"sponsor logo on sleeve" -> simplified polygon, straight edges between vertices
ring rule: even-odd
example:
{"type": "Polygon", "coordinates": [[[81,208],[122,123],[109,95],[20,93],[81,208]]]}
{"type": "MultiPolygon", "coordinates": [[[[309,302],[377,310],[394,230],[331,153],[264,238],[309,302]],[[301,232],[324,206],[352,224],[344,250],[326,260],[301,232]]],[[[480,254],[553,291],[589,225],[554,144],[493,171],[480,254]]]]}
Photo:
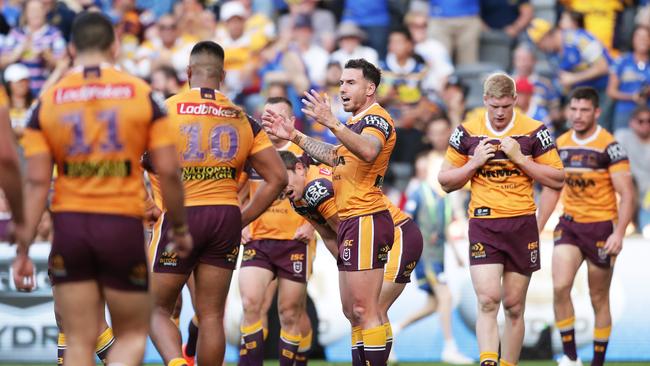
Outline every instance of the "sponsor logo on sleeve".
{"type": "Polygon", "coordinates": [[[627,154],[625,150],[620,144],[616,143],[614,143],[607,147],[607,152],[611,161],[611,162],[615,162],[626,159],[627,158],[627,154]]]}
{"type": "Polygon", "coordinates": [[[461,140],[464,135],[464,131],[459,128],[456,128],[452,134],[449,140],[449,144],[456,149],[460,149],[461,144],[461,140]]]}
{"type": "Polygon", "coordinates": [[[544,128],[545,129],[542,129],[536,133],[536,137],[539,141],[541,145],[542,150],[546,150],[554,145],[554,141],[550,132],[550,131],[544,128]]]}
{"type": "Polygon", "coordinates": [[[304,194],[304,198],[310,206],[314,207],[319,205],[325,198],[329,197],[329,192],[327,188],[319,181],[315,181],[307,187],[304,194]]]}
{"type": "Polygon", "coordinates": [[[386,139],[388,139],[392,131],[392,126],[382,117],[378,115],[368,115],[363,118],[363,120],[366,126],[372,126],[376,128],[381,131],[386,139]]]}

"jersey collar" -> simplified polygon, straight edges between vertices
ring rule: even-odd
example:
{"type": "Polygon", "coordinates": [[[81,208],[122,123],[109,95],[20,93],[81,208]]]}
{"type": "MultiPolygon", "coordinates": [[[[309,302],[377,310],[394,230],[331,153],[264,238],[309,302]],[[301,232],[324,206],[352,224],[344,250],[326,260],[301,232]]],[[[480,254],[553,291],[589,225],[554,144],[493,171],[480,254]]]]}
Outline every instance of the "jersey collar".
{"type": "Polygon", "coordinates": [[[490,133],[491,133],[496,136],[501,136],[505,135],[508,131],[514,127],[514,124],[516,116],[516,111],[513,111],[513,115],[511,120],[509,123],[502,131],[498,132],[494,130],[489,120],[488,114],[486,110],[485,117],[485,121],[486,127],[490,133]]]}
{"type": "Polygon", "coordinates": [[[599,135],[602,129],[600,125],[598,125],[596,131],[590,136],[584,139],[581,139],[577,137],[575,130],[572,131],[572,137],[573,141],[579,145],[583,146],[588,144],[596,139],[599,135]]]}
{"type": "Polygon", "coordinates": [[[351,120],[355,120],[359,117],[363,115],[370,109],[379,103],[375,102],[362,111],[357,114],[353,116],[352,116],[351,120]]]}

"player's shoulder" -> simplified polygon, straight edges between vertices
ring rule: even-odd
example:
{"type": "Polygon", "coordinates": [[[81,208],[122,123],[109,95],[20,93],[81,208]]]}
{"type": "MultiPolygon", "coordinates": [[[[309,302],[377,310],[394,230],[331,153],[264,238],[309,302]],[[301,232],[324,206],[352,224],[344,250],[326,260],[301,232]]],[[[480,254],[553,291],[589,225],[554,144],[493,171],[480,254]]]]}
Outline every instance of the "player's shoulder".
{"type": "Polygon", "coordinates": [[[568,130],[561,135],[556,139],[556,143],[558,147],[558,148],[571,145],[573,141],[572,136],[572,130],[568,130]]]}
{"type": "Polygon", "coordinates": [[[468,112],[463,121],[457,128],[458,131],[462,131],[465,135],[477,135],[481,134],[481,129],[485,126],[486,122],[485,117],[486,113],[486,109],[483,107],[478,107],[468,112]]]}
{"type": "Polygon", "coordinates": [[[547,129],[543,122],[534,119],[528,116],[524,113],[519,111],[520,112],[516,112],[515,119],[515,127],[513,130],[513,134],[533,135],[537,133],[541,130],[547,130],[547,129]]]}
{"type": "Polygon", "coordinates": [[[595,140],[595,141],[598,146],[599,147],[604,149],[609,147],[611,145],[618,144],[618,142],[614,136],[610,132],[605,129],[601,127],[599,127],[599,132],[595,140]]]}
{"type": "Polygon", "coordinates": [[[362,114],[361,120],[367,123],[369,122],[371,123],[375,121],[382,121],[392,126],[395,124],[389,112],[376,102],[362,114]]]}
{"type": "Polygon", "coordinates": [[[303,198],[313,207],[317,207],[324,202],[334,197],[334,191],[331,176],[325,175],[322,170],[323,168],[316,166],[311,166],[308,172],[307,181],[303,194],[303,198]]]}
{"type": "Polygon", "coordinates": [[[331,181],[332,179],[332,170],[322,164],[318,165],[314,164],[309,166],[307,173],[307,181],[311,182],[318,179],[323,179],[331,181]]]}

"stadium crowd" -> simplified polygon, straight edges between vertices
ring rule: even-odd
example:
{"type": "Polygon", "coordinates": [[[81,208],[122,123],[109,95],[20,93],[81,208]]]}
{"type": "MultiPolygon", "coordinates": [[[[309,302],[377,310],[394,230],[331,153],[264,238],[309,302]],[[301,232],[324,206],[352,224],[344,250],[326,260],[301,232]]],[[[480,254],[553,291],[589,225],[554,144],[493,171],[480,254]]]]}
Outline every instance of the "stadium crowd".
{"type": "MultiPolygon", "coordinates": [[[[399,208],[417,218],[416,205],[427,205],[428,194],[422,183],[429,183],[437,196],[447,195],[438,180],[452,134],[464,121],[491,113],[483,106],[485,77],[501,70],[513,76],[517,94],[515,111],[541,122],[555,139],[573,127],[568,122],[572,89],[584,86],[593,87],[598,97],[576,97],[601,106],[598,124],[613,134],[628,154],[637,197],[634,223],[630,229],[650,237],[650,68],[650,5],[647,1],[601,0],[560,0],[553,4],[541,1],[477,0],[285,0],[266,1],[244,0],[214,1],[80,0],[6,0],[0,4],[0,61],[4,85],[0,99],[9,109],[13,133],[24,144],[30,143],[24,136],[33,103],[72,69],[72,58],[67,48],[76,14],[86,10],[107,14],[113,25],[118,46],[116,64],[121,70],[145,80],[160,100],[190,92],[188,66],[197,43],[211,40],[223,47],[225,79],[218,89],[230,100],[273,131],[271,140],[277,148],[285,140],[332,144],[340,140],[336,125],[316,121],[323,116],[313,111],[329,102],[340,125],[353,116],[338,93],[349,60],[364,59],[381,70],[381,84],[377,83],[376,100],[394,121],[393,148],[383,186],[384,192],[399,208]],[[297,132],[278,134],[277,125],[293,115],[297,132]],[[293,110],[269,112],[269,103],[287,105],[293,110]]],[[[467,232],[470,191],[463,182],[449,197],[442,214],[453,229],[447,234],[461,237],[467,232]]],[[[262,335],[261,320],[249,314],[245,301],[243,329],[262,335]]],[[[425,228],[418,222],[427,241],[444,242],[444,228],[425,228]]],[[[38,227],[38,238],[46,241],[52,238],[47,210],[38,227]]],[[[457,354],[450,337],[447,358],[461,364],[470,361],[457,354]]],[[[296,313],[289,323],[298,334],[300,314],[296,313]]],[[[248,170],[252,182],[256,169],[265,179],[261,165],[248,170]]],[[[292,340],[285,334],[297,352],[300,337],[292,340]]],[[[166,297],[171,308],[178,293],[166,297]]],[[[354,332],[355,321],[373,323],[373,320],[350,319],[354,332]]],[[[0,199],[0,211],[8,211],[5,201],[0,199]]],[[[383,334],[384,319],[379,319],[379,332],[383,334]]],[[[356,65],[365,73],[370,67],[356,65]]],[[[34,146],[21,146],[26,152],[34,146]]],[[[8,214],[0,217],[8,223],[8,214]]],[[[312,155],[308,147],[299,146],[312,155]]]]}
{"type": "MultiPolygon", "coordinates": [[[[74,14],[85,9],[96,9],[110,15],[120,42],[119,65],[125,70],[148,81],[154,90],[167,98],[186,87],[187,60],[192,46],[199,40],[214,40],[226,49],[226,80],[223,91],[255,117],[260,117],[264,99],[283,95],[293,102],[298,129],[332,143],[335,139],[330,132],[306,118],[298,105],[303,92],[312,89],[329,94],[341,122],[349,117],[336,97],[342,65],[349,59],[363,57],[380,67],[384,73],[378,101],[388,109],[397,123],[398,139],[385,183],[389,196],[398,203],[405,203],[408,183],[415,174],[415,160],[421,154],[429,154],[435,167],[435,135],[447,135],[481,104],[481,82],[488,73],[499,70],[509,71],[516,77],[519,109],[549,126],[556,137],[568,128],[563,110],[568,90],[575,85],[595,85],[605,100],[601,124],[617,135],[629,152],[638,192],[636,228],[640,231],[650,224],[650,169],[645,158],[648,151],[648,104],[650,72],[647,66],[650,47],[650,8],[642,1],[558,1],[553,6],[541,1],[460,0],[402,1],[319,1],[315,0],[271,1],[170,1],[120,0],[36,1],[7,0],[0,7],[0,62],[14,131],[19,138],[25,125],[26,112],[41,90],[59,79],[71,65],[66,47],[74,14]],[[535,42],[551,29],[556,36],[535,42]],[[446,129],[432,121],[447,121],[446,129]]],[[[460,219],[465,211],[459,203],[454,216],[460,219]]],[[[429,175],[432,180],[437,174],[434,169],[429,175]]]]}

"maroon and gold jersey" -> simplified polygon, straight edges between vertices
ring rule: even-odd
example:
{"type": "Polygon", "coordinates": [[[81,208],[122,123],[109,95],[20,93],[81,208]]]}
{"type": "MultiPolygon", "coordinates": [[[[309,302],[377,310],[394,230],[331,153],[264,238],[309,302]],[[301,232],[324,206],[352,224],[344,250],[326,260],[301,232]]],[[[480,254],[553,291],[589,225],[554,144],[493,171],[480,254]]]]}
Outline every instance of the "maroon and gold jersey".
{"type": "MultiPolygon", "coordinates": [[[[293,240],[298,227],[306,223],[306,220],[295,212],[292,208],[288,198],[281,197],[276,199],[266,211],[249,225],[252,240],[270,239],[279,240],[293,240]]],[[[247,170],[250,187],[250,198],[252,199],[256,191],[263,182],[263,178],[257,174],[253,168],[249,167],[247,170]]],[[[303,152],[298,146],[290,142],[278,151],[289,151],[293,153],[297,156],[301,156],[303,152]]]]}
{"type": "MultiPolygon", "coordinates": [[[[477,170],[471,181],[471,199],[469,207],[469,216],[473,218],[496,218],[511,217],[534,214],[536,209],[533,197],[533,180],[510,161],[504,152],[497,150],[496,154],[483,166],[477,170]]],[[[461,167],[471,158],[478,143],[484,139],[488,139],[491,144],[499,145],[502,138],[509,136],[515,139],[519,144],[523,154],[538,163],[548,165],[558,169],[563,168],[551,134],[542,123],[532,119],[521,113],[515,113],[511,122],[502,132],[494,131],[487,118],[487,114],[479,115],[457,127],[450,138],[449,145],[445,158],[453,167],[461,167]]]]}
{"type": "Polygon", "coordinates": [[[342,220],[352,217],[367,215],[387,209],[381,187],[387,169],[390,156],[395,145],[396,137],[393,121],[388,112],[376,103],[364,111],[350,118],[347,123],[347,127],[359,134],[367,134],[377,137],[383,146],[375,161],[368,163],[364,162],[342,145],[337,149],[337,161],[333,171],[333,183],[336,194],[336,203],[339,215],[342,220]]]}
{"type": "Polygon", "coordinates": [[[63,211],[116,214],[139,217],[143,215],[145,194],[140,165],[140,158],[145,150],[173,145],[173,138],[170,132],[164,104],[154,98],[148,85],[141,80],[108,65],[75,68],[50,89],[44,92],[30,112],[24,140],[25,153],[27,157],[48,153],[53,158],[58,174],[55,180],[51,209],[56,212],[63,211]]]}
{"type": "Polygon", "coordinates": [[[169,113],[170,123],[179,151],[179,156],[182,167],[182,178],[185,190],[185,206],[220,205],[239,205],[237,193],[238,181],[248,157],[272,145],[266,133],[262,130],[261,126],[219,91],[205,88],[194,88],[169,98],[166,102],[169,113]]]}
{"type": "Polygon", "coordinates": [[[626,152],[610,133],[598,126],[596,132],[590,137],[583,140],[578,139],[573,131],[569,131],[558,138],[557,143],[561,158],[565,168],[565,183],[561,198],[564,209],[564,213],[575,221],[584,223],[613,220],[617,219],[617,203],[615,191],[611,179],[611,175],[620,172],[630,173],[629,161],[626,152]]]}
{"type": "MultiPolygon", "coordinates": [[[[332,174],[329,169],[321,165],[311,165],[307,172],[306,183],[302,198],[292,203],[294,210],[302,216],[318,224],[326,225],[328,219],[338,212],[335,203],[335,194],[332,183],[332,174]]],[[[392,219],[395,227],[410,218],[389,200],[384,194],[382,199],[392,219]]]]}

